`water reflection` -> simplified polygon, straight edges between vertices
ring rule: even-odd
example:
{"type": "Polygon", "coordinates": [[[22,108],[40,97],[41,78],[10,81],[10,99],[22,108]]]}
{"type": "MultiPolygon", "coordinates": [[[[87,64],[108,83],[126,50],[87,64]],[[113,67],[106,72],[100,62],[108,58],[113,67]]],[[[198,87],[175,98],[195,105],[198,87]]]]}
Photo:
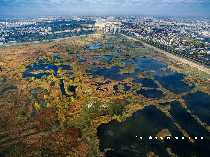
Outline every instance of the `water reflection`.
{"type": "MultiPolygon", "coordinates": [[[[146,87],[157,88],[158,86],[151,79],[150,81],[143,79],[137,80],[137,75],[141,74],[141,72],[145,71],[149,71],[153,70],[154,72],[147,74],[153,75],[155,79],[156,80],[165,88],[174,93],[178,94],[192,90],[194,86],[190,87],[179,80],[183,79],[184,75],[176,72],[172,72],[171,70],[167,68],[167,64],[159,61],[156,61],[152,58],[134,58],[136,59],[128,60],[124,60],[120,61],[126,63],[125,67],[128,66],[126,65],[132,61],[134,61],[140,68],[140,69],[136,68],[135,69],[135,73],[123,74],[124,75],[117,74],[120,72],[120,68],[117,66],[115,66],[111,68],[106,68],[102,69],[99,67],[95,68],[91,68],[91,70],[86,72],[91,73],[93,73],[94,76],[98,75],[100,76],[104,76],[105,79],[109,78],[117,81],[121,81],[127,78],[133,78],[136,80],[132,82],[138,83],[142,83],[144,87],[146,87]],[[161,71],[162,67],[166,69],[166,71],[161,71]],[[141,68],[144,70],[140,70],[141,68]]],[[[101,59],[105,59],[104,55],[103,57],[96,57],[94,58],[101,59]]],[[[111,56],[109,56],[109,60],[111,60],[111,56]]]]}
{"type": "Polygon", "coordinates": [[[194,85],[190,87],[191,86],[184,84],[186,83],[179,81],[182,80],[185,75],[175,72],[172,72],[169,68],[168,70],[167,68],[165,72],[158,70],[157,70],[153,73],[149,73],[155,77],[155,78],[163,87],[176,94],[181,94],[179,93],[187,92],[193,89],[194,87],[194,85]],[[168,75],[165,75],[166,74],[168,75]]]}
{"type": "Polygon", "coordinates": [[[86,50],[90,50],[102,47],[100,45],[100,43],[96,43],[95,45],[90,43],[86,45],[88,45],[88,47],[82,49],[86,50]]]}
{"type": "MultiPolygon", "coordinates": [[[[209,140],[210,142],[210,134],[191,116],[191,114],[186,111],[182,106],[180,102],[175,101],[170,103],[171,104],[171,108],[169,112],[171,115],[174,121],[178,123],[181,127],[183,129],[188,133],[190,137],[204,137],[204,138],[209,140]]],[[[200,138],[195,142],[200,142],[200,144],[204,144],[204,140],[203,142],[200,138]]]]}
{"type": "Polygon", "coordinates": [[[147,79],[136,79],[132,82],[137,83],[141,83],[142,85],[142,87],[147,87],[154,88],[158,88],[158,86],[153,80],[147,79]]]}
{"type": "MultiPolygon", "coordinates": [[[[140,151],[142,156],[146,156],[146,153],[151,151],[155,152],[159,156],[169,156],[166,150],[167,147],[172,149],[172,152],[179,156],[185,156],[185,157],[193,155],[200,156],[207,156],[210,148],[207,139],[203,140],[204,144],[199,141],[193,144],[187,139],[175,139],[175,137],[181,137],[183,136],[175,125],[173,121],[154,106],[149,106],[141,110],[133,113],[132,117],[127,118],[124,122],[118,122],[114,120],[106,124],[101,124],[98,128],[98,137],[100,140],[100,145],[99,147],[102,152],[107,148],[112,148],[112,151],[107,151],[106,154],[107,157],[112,156],[131,156],[133,157],[138,155],[134,153],[140,151]],[[169,130],[172,136],[170,140],[163,140],[166,142],[162,142],[159,140],[154,139],[159,131],[166,128],[169,130]],[[152,140],[148,140],[151,135],[153,138],[152,140]],[[142,136],[142,139],[138,138],[142,136]]],[[[192,122],[191,125],[195,125],[192,122]]]]}
{"type": "Polygon", "coordinates": [[[92,67],[90,71],[86,71],[89,73],[93,73],[94,76],[98,75],[100,76],[104,76],[104,79],[112,79],[117,81],[121,81],[128,78],[136,78],[138,74],[140,74],[142,71],[138,69],[135,70],[135,73],[123,74],[124,75],[117,74],[121,71],[120,70],[119,66],[114,66],[111,68],[107,68],[101,69],[101,67],[93,68],[92,67]]]}
{"type": "Polygon", "coordinates": [[[138,94],[140,94],[148,98],[160,98],[166,96],[161,92],[163,91],[155,90],[145,90],[141,89],[141,90],[135,92],[138,94]]]}
{"type": "Polygon", "coordinates": [[[209,125],[210,125],[210,95],[208,95],[204,93],[200,92],[195,92],[197,93],[189,94],[188,95],[181,97],[185,100],[186,106],[187,104],[188,109],[192,111],[192,115],[193,114],[199,117],[199,119],[205,122],[209,125]]]}
{"type": "Polygon", "coordinates": [[[51,74],[49,73],[44,73],[32,74],[31,72],[42,70],[42,71],[53,70],[55,73],[56,76],[58,74],[58,70],[60,66],[62,69],[63,70],[71,70],[71,66],[69,65],[57,66],[54,64],[37,64],[36,62],[34,63],[32,64],[34,65],[29,66],[27,71],[21,73],[23,73],[23,78],[30,77],[34,77],[38,79],[42,79],[40,78],[44,76],[44,75],[48,76],[51,74]]]}
{"type": "Polygon", "coordinates": [[[158,70],[162,68],[167,68],[167,64],[163,62],[157,61],[152,58],[135,58],[134,61],[137,65],[145,71],[147,71],[154,70],[154,71],[158,70]]]}

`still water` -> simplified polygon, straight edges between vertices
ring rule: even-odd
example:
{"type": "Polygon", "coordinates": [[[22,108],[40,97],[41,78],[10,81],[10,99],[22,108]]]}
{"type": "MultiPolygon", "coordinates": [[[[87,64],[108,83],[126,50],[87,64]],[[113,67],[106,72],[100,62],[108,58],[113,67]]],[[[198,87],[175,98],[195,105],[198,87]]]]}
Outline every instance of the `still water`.
{"type": "Polygon", "coordinates": [[[188,95],[181,97],[185,100],[186,106],[187,104],[188,109],[192,111],[192,114],[196,115],[198,118],[204,122],[206,122],[209,126],[210,124],[210,95],[208,95],[204,93],[200,92],[195,92],[197,93],[189,94],[188,95]]]}
{"type": "Polygon", "coordinates": [[[146,156],[146,153],[151,151],[160,156],[169,156],[167,152],[166,153],[166,148],[171,148],[172,152],[179,156],[187,157],[193,155],[205,157],[209,155],[210,146],[209,139],[209,133],[196,123],[194,119],[190,118],[190,115],[186,113],[186,111],[181,108],[179,108],[183,113],[182,118],[188,118],[186,122],[182,122],[181,126],[190,123],[190,126],[186,126],[185,129],[188,127],[189,131],[191,128],[190,135],[199,137],[199,139],[195,140],[195,143],[191,143],[188,139],[181,139],[182,135],[179,131],[173,122],[180,122],[180,118],[175,118],[175,115],[178,115],[179,113],[176,108],[179,103],[174,101],[172,110],[174,118],[172,119],[168,117],[159,110],[154,106],[149,106],[132,114],[132,117],[128,117],[124,122],[117,122],[115,119],[106,124],[102,124],[97,128],[98,133],[98,137],[100,140],[100,145],[99,147],[102,152],[104,149],[109,148],[114,149],[106,152],[106,157],[131,157],[138,156],[136,152],[140,152],[139,156],[146,156]],[[171,139],[166,139],[166,136],[164,139],[165,142],[159,140],[155,138],[158,132],[166,128],[169,130],[172,136],[171,139]],[[200,139],[200,136],[204,136],[203,140],[200,139]],[[150,135],[153,139],[149,139],[150,135]],[[180,137],[176,140],[175,137],[180,137]],[[142,137],[142,139],[139,138],[142,137]]]}

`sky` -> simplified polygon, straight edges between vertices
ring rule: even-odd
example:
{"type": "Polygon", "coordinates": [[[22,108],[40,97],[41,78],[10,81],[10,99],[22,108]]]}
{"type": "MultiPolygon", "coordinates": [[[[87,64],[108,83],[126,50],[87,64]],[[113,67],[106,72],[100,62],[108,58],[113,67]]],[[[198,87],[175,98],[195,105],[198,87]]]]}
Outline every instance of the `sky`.
{"type": "Polygon", "coordinates": [[[178,17],[182,16],[199,17],[210,17],[210,0],[0,0],[0,17],[8,18],[11,17],[29,17],[52,16],[81,16],[85,15],[108,16],[125,16],[129,15],[148,16],[174,16],[178,17]]]}

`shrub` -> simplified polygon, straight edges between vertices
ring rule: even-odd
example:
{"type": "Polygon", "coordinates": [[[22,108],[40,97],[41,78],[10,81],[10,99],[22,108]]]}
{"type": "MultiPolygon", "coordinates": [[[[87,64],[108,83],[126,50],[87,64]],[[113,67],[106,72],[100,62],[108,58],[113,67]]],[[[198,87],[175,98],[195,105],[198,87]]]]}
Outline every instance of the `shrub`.
{"type": "Polygon", "coordinates": [[[123,62],[119,62],[118,66],[121,68],[123,68],[125,65],[125,63],[123,62]]]}

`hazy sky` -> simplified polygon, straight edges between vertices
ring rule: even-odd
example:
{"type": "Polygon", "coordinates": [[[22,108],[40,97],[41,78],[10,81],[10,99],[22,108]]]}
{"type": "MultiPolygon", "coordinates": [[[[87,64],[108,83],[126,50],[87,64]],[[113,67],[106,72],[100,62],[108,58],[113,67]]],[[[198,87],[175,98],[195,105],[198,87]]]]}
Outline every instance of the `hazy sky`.
{"type": "Polygon", "coordinates": [[[43,16],[54,15],[52,16],[63,15],[70,15],[68,16],[77,15],[143,15],[166,16],[199,16],[210,17],[210,0],[0,0],[0,17],[12,17],[43,16]]]}

